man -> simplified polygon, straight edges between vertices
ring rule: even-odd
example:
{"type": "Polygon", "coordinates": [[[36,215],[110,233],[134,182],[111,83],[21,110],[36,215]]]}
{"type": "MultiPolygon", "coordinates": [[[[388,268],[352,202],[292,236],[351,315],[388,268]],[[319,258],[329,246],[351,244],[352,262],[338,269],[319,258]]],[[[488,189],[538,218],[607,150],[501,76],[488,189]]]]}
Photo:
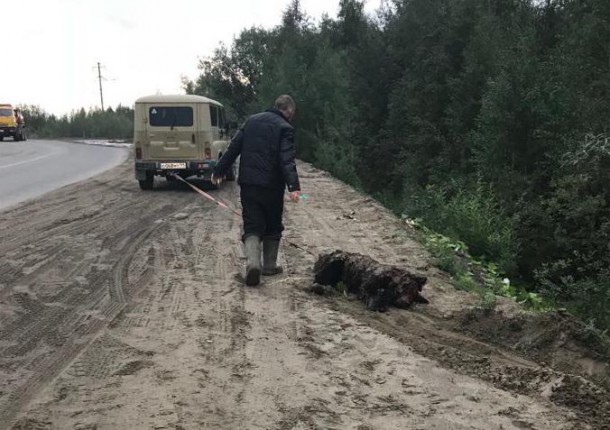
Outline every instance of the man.
{"type": "Polygon", "coordinates": [[[241,154],[238,182],[241,188],[242,213],[244,233],[242,238],[247,259],[246,274],[246,285],[255,286],[259,284],[261,275],[270,276],[282,273],[282,268],[277,266],[277,257],[283,228],[282,224],[284,189],[288,188],[290,201],[298,202],[300,198],[300,185],[295,160],[294,129],[291,124],[297,106],[291,96],[282,95],[277,98],[274,107],[264,112],[251,116],[234,136],[228,149],[215,168],[212,177],[213,184],[219,184],[237,157],[241,154]],[[263,263],[261,271],[261,240],[262,242],[263,263]]]}
{"type": "Polygon", "coordinates": [[[20,109],[15,107],[14,111],[14,115],[16,124],[15,137],[16,140],[25,140],[25,134],[23,128],[24,123],[24,119],[20,109]]]}

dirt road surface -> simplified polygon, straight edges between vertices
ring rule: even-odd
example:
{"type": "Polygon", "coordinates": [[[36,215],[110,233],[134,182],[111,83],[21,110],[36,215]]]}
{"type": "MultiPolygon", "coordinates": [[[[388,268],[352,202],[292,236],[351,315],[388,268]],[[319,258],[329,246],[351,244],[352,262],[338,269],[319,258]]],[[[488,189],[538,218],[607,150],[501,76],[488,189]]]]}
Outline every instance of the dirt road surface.
{"type": "MultiPolygon", "coordinates": [[[[582,390],[556,397],[557,389],[568,376],[543,366],[512,350],[467,336],[453,324],[459,314],[476,306],[478,298],[456,291],[442,274],[430,267],[429,258],[396,218],[372,200],[306,164],[300,164],[303,186],[310,197],[304,204],[286,206],[286,237],[299,247],[283,242],[280,258],[285,274],[265,280],[261,288],[246,288],[236,278],[243,264],[239,221],[180,184],[160,183],[152,193],[139,190],[128,162],[88,181],[71,185],[0,214],[0,429],[538,429],[603,428],[605,417],[590,415],[571,395],[583,397],[582,390]],[[312,279],[311,269],[317,253],[338,248],[366,254],[385,263],[397,264],[429,276],[423,293],[432,303],[382,314],[365,310],[361,303],[341,297],[321,298],[305,292],[312,279]]],[[[238,187],[229,183],[214,193],[238,209],[238,187]]],[[[602,391],[592,409],[606,407],[602,391]]]]}

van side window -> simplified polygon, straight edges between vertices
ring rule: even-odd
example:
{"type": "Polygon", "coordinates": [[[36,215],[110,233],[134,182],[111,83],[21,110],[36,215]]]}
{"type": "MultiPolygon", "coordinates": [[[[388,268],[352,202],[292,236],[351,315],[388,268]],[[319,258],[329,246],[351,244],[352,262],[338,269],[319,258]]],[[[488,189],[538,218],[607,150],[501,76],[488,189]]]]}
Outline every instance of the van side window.
{"type": "Polygon", "coordinates": [[[213,127],[217,127],[218,125],[218,112],[217,107],[213,105],[209,105],[210,110],[211,126],[213,127]]]}
{"type": "Polygon", "coordinates": [[[153,106],[149,108],[150,126],[169,127],[189,127],[193,126],[193,111],[192,107],[180,106],[153,106]]]}

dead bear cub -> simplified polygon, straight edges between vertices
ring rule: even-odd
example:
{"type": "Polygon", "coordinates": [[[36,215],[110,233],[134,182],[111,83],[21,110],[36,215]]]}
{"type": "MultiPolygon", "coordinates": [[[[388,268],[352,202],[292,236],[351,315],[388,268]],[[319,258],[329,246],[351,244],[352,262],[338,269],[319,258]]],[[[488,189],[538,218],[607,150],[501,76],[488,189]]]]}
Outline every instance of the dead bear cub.
{"type": "Polygon", "coordinates": [[[413,303],[429,303],[420,293],[428,278],[417,275],[395,266],[381,264],[369,257],[360,254],[344,252],[338,250],[331,253],[321,255],[314,266],[315,283],[323,285],[330,285],[335,287],[342,281],[347,293],[355,295],[367,305],[367,309],[384,312],[391,306],[402,308],[407,308],[413,303]]]}

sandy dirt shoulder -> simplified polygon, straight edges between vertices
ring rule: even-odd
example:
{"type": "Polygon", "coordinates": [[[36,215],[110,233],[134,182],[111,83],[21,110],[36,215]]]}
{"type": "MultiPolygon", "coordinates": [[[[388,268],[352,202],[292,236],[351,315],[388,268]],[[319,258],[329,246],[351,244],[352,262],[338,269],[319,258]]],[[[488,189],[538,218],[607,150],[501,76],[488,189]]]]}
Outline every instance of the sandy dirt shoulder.
{"type": "MultiPolygon", "coordinates": [[[[594,428],[609,424],[603,415],[585,419],[586,407],[556,396],[569,377],[510,349],[466,335],[455,323],[466,311],[477,307],[477,298],[452,289],[444,275],[431,267],[429,258],[396,218],[374,201],[307,164],[299,164],[303,186],[310,197],[303,205],[286,205],[286,236],[299,247],[283,242],[280,258],[285,274],[266,279],[259,289],[244,288],[235,278],[243,266],[239,221],[179,184],[159,183],[153,192],[140,192],[128,162],[91,180],[59,190],[0,215],[0,429],[406,429],[541,429],[594,428]],[[430,277],[423,293],[432,304],[383,314],[368,312],[360,303],[343,298],[322,299],[304,291],[312,282],[313,254],[338,248],[366,254],[382,262],[400,265],[430,277]]],[[[601,390],[592,408],[603,408],[607,397],[602,389],[575,375],[574,392],[560,391],[582,397],[581,389],[601,390]]],[[[239,209],[238,187],[229,183],[215,193],[239,209]]]]}

